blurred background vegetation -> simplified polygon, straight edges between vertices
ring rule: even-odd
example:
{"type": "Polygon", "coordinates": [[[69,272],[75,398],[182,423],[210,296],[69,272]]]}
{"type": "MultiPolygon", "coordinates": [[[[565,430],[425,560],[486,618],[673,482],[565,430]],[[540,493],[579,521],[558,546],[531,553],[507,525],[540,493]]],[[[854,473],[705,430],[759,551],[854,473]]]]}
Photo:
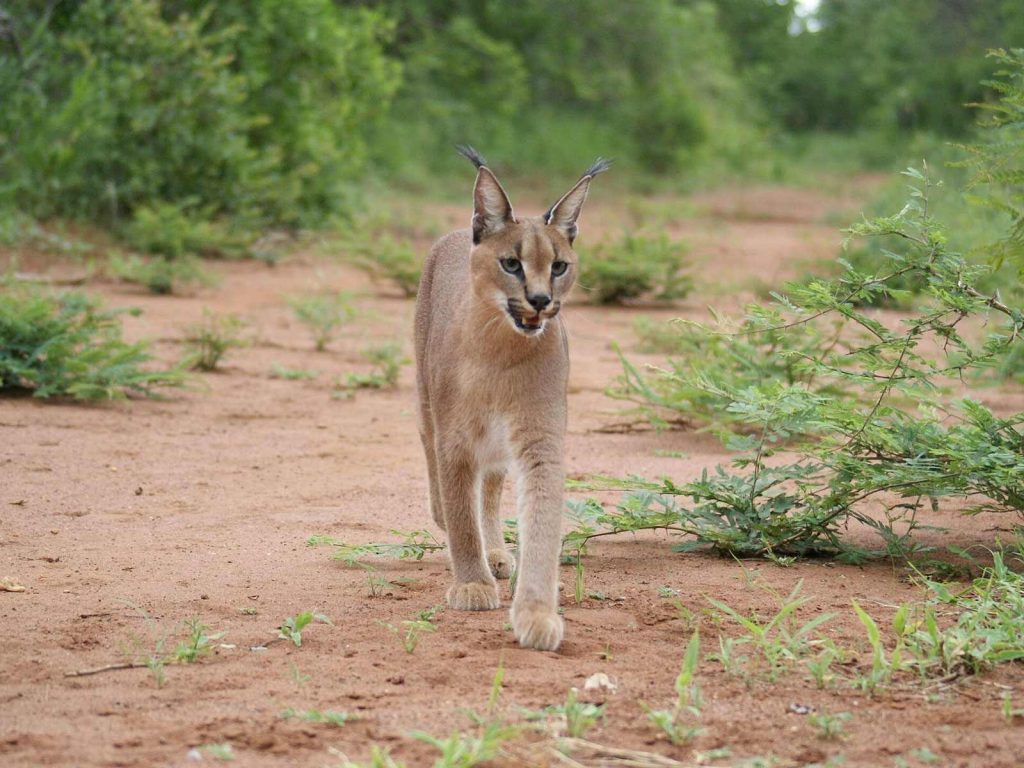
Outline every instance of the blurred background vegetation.
{"type": "Polygon", "coordinates": [[[450,148],[455,142],[470,141],[518,175],[562,185],[596,155],[616,157],[621,183],[646,188],[694,186],[741,176],[784,180],[797,164],[842,170],[901,167],[912,149],[968,136],[977,118],[968,103],[992,99],[985,81],[997,67],[985,50],[1024,45],[1024,15],[1017,0],[828,0],[816,5],[783,0],[575,0],[571,2],[270,0],[218,4],[208,0],[4,0],[0,5],[0,209],[10,231],[13,210],[38,219],[57,217],[94,222],[147,251],[238,252],[240,231],[317,227],[358,208],[362,193],[377,182],[441,195],[455,173],[464,189],[466,170],[450,148]]]}

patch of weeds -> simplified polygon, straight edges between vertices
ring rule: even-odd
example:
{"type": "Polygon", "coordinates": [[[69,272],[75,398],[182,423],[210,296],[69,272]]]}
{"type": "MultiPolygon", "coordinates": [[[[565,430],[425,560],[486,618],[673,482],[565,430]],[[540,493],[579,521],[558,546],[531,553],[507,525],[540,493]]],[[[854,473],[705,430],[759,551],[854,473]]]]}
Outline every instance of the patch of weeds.
{"type": "Polygon", "coordinates": [[[186,330],[185,342],[186,350],[186,364],[191,368],[203,371],[213,371],[229,350],[246,346],[247,342],[241,337],[246,325],[242,319],[233,314],[221,315],[214,314],[204,307],[202,320],[186,330]]]}
{"type": "Polygon", "coordinates": [[[437,613],[441,610],[441,606],[436,606],[419,612],[415,618],[410,620],[402,620],[400,628],[385,622],[379,622],[394,633],[401,639],[403,647],[406,653],[413,654],[417,647],[422,633],[431,633],[436,631],[437,625],[433,620],[437,613]]]}
{"type": "Polygon", "coordinates": [[[241,257],[248,254],[249,238],[232,230],[226,225],[212,220],[190,203],[159,202],[154,204],[139,206],[134,212],[132,221],[121,230],[121,237],[134,249],[147,253],[159,254],[170,260],[177,260],[190,256],[198,255],[220,257],[241,257]]]}
{"type": "Polygon", "coordinates": [[[325,614],[312,611],[306,611],[291,617],[287,617],[278,628],[278,639],[289,640],[297,647],[302,646],[302,631],[313,622],[318,622],[333,626],[332,622],[325,614]]]}
{"type": "Polygon", "coordinates": [[[692,290],[693,280],[684,273],[686,247],[663,236],[656,238],[627,233],[617,242],[603,243],[593,248],[580,259],[579,286],[588,293],[590,300],[599,304],[613,304],[649,295],[656,300],[682,299],[692,290]]]}
{"type": "Polygon", "coordinates": [[[993,551],[993,565],[983,569],[981,576],[960,592],[954,592],[941,583],[925,580],[925,586],[929,593],[926,603],[908,610],[901,608],[894,623],[898,646],[904,647],[908,663],[924,676],[959,676],[976,674],[999,664],[1024,659],[1024,576],[1007,566],[1007,555],[1024,564],[1024,545],[1019,545],[1014,551],[993,551]],[[943,629],[940,625],[946,614],[955,615],[956,621],[943,629]]]}
{"type": "Polygon", "coordinates": [[[503,744],[518,734],[518,730],[494,721],[482,725],[477,735],[454,733],[446,738],[441,739],[421,731],[413,732],[414,738],[433,746],[441,752],[434,764],[434,768],[471,768],[500,756],[503,744]]]}
{"type": "Polygon", "coordinates": [[[339,381],[335,395],[343,397],[352,397],[357,389],[389,389],[396,386],[402,366],[411,362],[402,353],[400,344],[386,344],[366,348],[362,353],[363,357],[372,365],[370,373],[350,373],[346,375],[343,382],[339,381]]]}
{"type": "Polygon", "coordinates": [[[1013,697],[1010,692],[1005,692],[1003,696],[1001,710],[1002,716],[1007,723],[1011,723],[1018,718],[1024,718],[1024,707],[1018,708],[1014,707],[1013,697]]]}
{"type": "Polygon", "coordinates": [[[108,262],[108,268],[111,275],[122,282],[141,285],[148,289],[152,294],[163,295],[185,292],[199,286],[209,285],[214,282],[212,276],[203,268],[199,259],[193,256],[182,256],[177,258],[159,257],[144,258],[134,254],[123,256],[117,252],[111,252],[108,262]]]}
{"type": "Polygon", "coordinates": [[[727,672],[746,676],[760,668],[771,682],[776,680],[779,674],[793,663],[805,657],[813,648],[822,644],[824,640],[814,637],[814,631],[835,617],[834,613],[821,614],[801,624],[797,620],[795,614],[810,598],[799,595],[803,583],[801,579],[785,599],[771,592],[780,602],[780,609],[766,621],[754,615],[744,616],[725,603],[706,596],[705,598],[721,616],[730,619],[749,633],[739,638],[720,638],[720,650],[715,657],[722,663],[727,672]],[[746,656],[737,656],[736,651],[748,647],[756,654],[753,659],[746,656]]]}
{"type": "Polygon", "coordinates": [[[297,690],[302,690],[312,678],[311,675],[303,673],[296,663],[293,661],[289,661],[289,676],[297,690]]]}
{"type": "Polygon", "coordinates": [[[291,369],[274,362],[271,366],[270,377],[286,380],[312,380],[318,377],[320,372],[312,369],[291,369]]]}
{"type": "Polygon", "coordinates": [[[40,398],[67,396],[80,400],[119,399],[131,394],[155,396],[157,387],[183,385],[184,373],[181,369],[149,370],[145,367],[153,359],[147,342],[126,343],[122,337],[121,314],[138,314],[137,310],[102,310],[97,299],[75,292],[51,294],[31,286],[0,282],[0,392],[27,391],[40,398]]]}
{"type": "Polygon", "coordinates": [[[830,686],[835,681],[835,675],[832,670],[833,664],[842,660],[843,656],[842,652],[831,640],[825,639],[822,644],[822,649],[815,657],[806,659],[805,664],[818,689],[822,690],[830,686]]]}
{"type": "Polygon", "coordinates": [[[830,713],[820,711],[809,714],[807,718],[809,724],[816,729],[819,738],[827,740],[840,740],[846,737],[845,726],[852,719],[852,715],[848,712],[830,713]]]}
{"type": "Polygon", "coordinates": [[[704,729],[684,721],[684,716],[695,719],[700,717],[703,705],[701,690],[695,679],[700,660],[700,646],[699,633],[694,631],[688,644],[679,673],[675,681],[676,699],[672,708],[656,710],[641,702],[649,720],[667,736],[673,745],[685,744],[696,737],[704,729]]]}
{"type": "Polygon", "coordinates": [[[289,297],[288,301],[296,317],[311,333],[317,351],[323,351],[336,334],[338,329],[354,317],[355,311],[351,304],[351,297],[344,293],[322,293],[313,295],[289,297]]]}
{"type": "Polygon", "coordinates": [[[211,632],[211,627],[203,622],[199,617],[193,617],[185,621],[185,627],[189,633],[187,639],[177,645],[173,654],[173,661],[177,663],[193,663],[212,652],[215,643],[225,636],[227,632],[211,632]]]}
{"type": "Polygon", "coordinates": [[[546,707],[540,710],[526,710],[524,714],[528,720],[545,721],[549,729],[557,733],[563,733],[572,738],[582,738],[598,721],[604,717],[605,705],[599,705],[579,700],[577,689],[571,687],[564,703],[546,707]]]}
{"type": "Polygon", "coordinates": [[[358,763],[351,761],[343,754],[333,747],[328,748],[330,753],[341,758],[342,762],[331,768],[405,768],[405,764],[397,761],[392,758],[388,748],[376,745],[372,745],[370,749],[370,759],[368,763],[358,763]]]}
{"type": "Polygon", "coordinates": [[[296,719],[304,722],[325,724],[340,727],[350,722],[357,721],[362,718],[357,715],[342,711],[309,709],[305,710],[298,710],[288,707],[279,714],[282,719],[296,719]]]}
{"type": "Polygon", "coordinates": [[[231,743],[220,743],[218,744],[211,744],[201,745],[198,749],[207,754],[211,759],[219,761],[227,762],[235,760],[235,755],[231,743]]]}
{"type": "Polygon", "coordinates": [[[389,281],[398,288],[402,295],[408,298],[416,296],[422,271],[422,260],[410,243],[396,239],[388,235],[384,235],[373,241],[364,240],[350,243],[350,254],[354,263],[369,274],[376,281],[389,281]]]}
{"type": "Polygon", "coordinates": [[[308,546],[326,546],[335,548],[331,558],[342,561],[346,564],[367,568],[366,557],[377,557],[419,561],[429,552],[443,551],[446,547],[435,538],[429,531],[423,530],[407,531],[394,530],[390,532],[401,538],[398,543],[389,543],[349,544],[333,537],[324,535],[313,535],[307,541],[308,546]]]}
{"type": "Polygon", "coordinates": [[[159,689],[166,681],[166,669],[167,665],[196,663],[213,651],[215,643],[225,636],[227,632],[211,632],[211,627],[203,622],[199,617],[193,617],[184,621],[181,627],[186,633],[185,639],[178,643],[172,652],[166,651],[173,631],[159,625],[144,609],[125,600],[126,605],[137,613],[143,621],[148,633],[147,639],[132,634],[122,652],[132,666],[143,666],[147,668],[155,684],[159,689]]]}

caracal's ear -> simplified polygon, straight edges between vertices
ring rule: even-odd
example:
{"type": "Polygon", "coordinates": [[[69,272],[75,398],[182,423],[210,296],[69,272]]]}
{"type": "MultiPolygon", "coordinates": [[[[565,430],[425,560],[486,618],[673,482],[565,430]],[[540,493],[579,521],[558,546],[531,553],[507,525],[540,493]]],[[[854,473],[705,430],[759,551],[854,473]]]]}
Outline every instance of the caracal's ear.
{"type": "Polygon", "coordinates": [[[578,233],[577,221],[586,198],[591,180],[597,175],[607,170],[611,166],[611,161],[599,157],[582,176],[572,189],[550,208],[545,215],[545,223],[559,228],[572,244],[578,233]]]}
{"type": "Polygon", "coordinates": [[[474,191],[474,211],[472,219],[473,243],[477,244],[484,238],[497,233],[515,221],[512,207],[507,195],[494,174],[487,166],[485,160],[478,152],[468,145],[460,145],[456,149],[477,167],[478,171],[474,191]]]}

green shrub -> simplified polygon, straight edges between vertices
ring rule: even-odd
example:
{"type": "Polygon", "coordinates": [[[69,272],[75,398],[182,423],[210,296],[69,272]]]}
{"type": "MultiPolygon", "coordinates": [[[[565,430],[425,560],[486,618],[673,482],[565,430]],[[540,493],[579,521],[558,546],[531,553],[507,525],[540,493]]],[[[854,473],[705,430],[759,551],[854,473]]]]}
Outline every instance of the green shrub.
{"type": "Polygon", "coordinates": [[[235,315],[217,315],[204,308],[202,320],[187,329],[185,343],[187,352],[186,363],[190,368],[206,371],[213,371],[229,350],[245,346],[246,342],[241,335],[246,323],[235,315]]]}
{"type": "MultiPolygon", "coordinates": [[[[620,514],[656,527],[672,526],[697,537],[677,549],[707,544],[736,554],[782,556],[827,553],[855,560],[865,554],[841,540],[841,527],[852,517],[882,535],[888,554],[904,556],[915,546],[910,538],[919,510],[944,498],[973,499],[975,510],[1024,513],[1024,413],[1000,417],[973,400],[949,401],[941,388],[968,372],[988,366],[1021,341],[1024,312],[975,287],[986,271],[947,246],[948,238],[929,212],[930,183],[919,171],[906,171],[914,186],[909,201],[893,216],[867,220],[850,230],[853,236],[886,239],[903,245],[886,253],[889,262],[875,273],[846,268],[838,278],[792,286],[769,307],[750,307],[739,327],[738,340],[716,345],[717,329],[707,329],[703,366],[688,375],[685,365],[655,374],[682,401],[701,391],[727,413],[735,432],[721,432],[727,447],[738,453],[730,468],[720,466],[695,481],[678,485],[667,479],[655,484],[632,478],[619,483],[632,491],[619,504],[620,514]],[[921,280],[927,287],[927,299],[892,328],[857,307],[894,291],[888,281],[904,274],[921,280]],[[794,362],[796,378],[788,381],[783,372],[758,382],[742,359],[764,339],[774,337],[781,366],[794,362]],[[980,342],[962,335],[958,327],[966,318],[999,315],[1002,324],[980,342]],[[839,325],[832,342],[807,353],[808,325],[831,316],[839,325]],[[862,509],[869,500],[885,505],[887,518],[882,522],[862,509]],[[708,373],[719,368],[726,373],[715,378],[708,373]]],[[[652,405],[663,406],[667,397],[650,387],[652,405]]],[[[627,377],[639,375],[627,363],[627,377]]]]}
{"type": "Polygon", "coordinates": [[[175,2],[86,0],[43,13],[21,4],[14,7],[13,27],[22,32],[20,57],[0,56],[0,87],[6,98],[0,117],[0,171],[6,180],[0,194],[34,215],[82,217],[118,226],[139,207],[171,204],[189,212],[194,221],[208,223],[226,215],[253,223],[314,223],[343,206],[366,158],[365,139],[397,84],[397,66],[383,55],[381,43],[390,25],[373,11],[341,9],[328,0],[262,0],[239,7],[200,0],[175,2]]]}
{"type": "Polygon", "coordinates": [[[345,378],[342,386],[339,391],[350,397],[357,389],[384,389],[396,387],[402,366],[407,364],[409,360],[403,356],[401,346],[397,344],[385,344],[367,348],[363,353],[364,358],[372,365],[372,370],[365,374],[350,373],[345,378]]]}
{"type": "Polygon", "coordinates": [[[334,336],[338,328],[355,316],[347,293],[323,293],[306,296],[290,297],[289,302],[297,319],[306,326],[312,333],[316,350],[323,351],[334,336]]]}
{"type": "Polygon", "coordinates": [[[579,284],[593,302],[601,304],[613,304],[648,295],[658,300],[669,300],[684,298],[692,288],[692,278],[682,273],[686,247],[665,237],[651,238],[640,235],[625,234],[618,242],[603,243],[581,254],[579,284]]]}
{"type": "Polygon", "coordinates": [[[40,398],[67,396],[81,400],[113,399],[132,394],[153,395],[156,387],[181,385],[184,376],[180,369],[152,370],[143,367],[152,361],[146,342],[128,343],[122,340],[120,316],[124,311],[102,311],[97,300],[80,293],[46,294],[35,288],[17,285],[5,285],[0,295],[0,392],[26,390],[40,398]]]}
{"type": "Polygon", "coordinates": [[[388,235],[382,235],[375,238],[364,236],[356,236],[343,243],[344,255],[376,281],[385,280],[394,284],[405,297],[414,297],[418,290],[422,269],[422,260],[411,244],[388,235]]]}
{"type": "Polygon", "coordinates": [[[134,211],[131,222],[123,228],[121,235],[127,244],[144,253],[158,254],[169,259],[177,259],[187,256],[218,256],[237,257],[247,255],[250,238],[231,232],[225,224],[205,219],[189,201],[180,203],[158,202],[148,205],[141,205],[134,211]]]}
{"type": "Polygon", "coordinates": [[[112,252],[108,262],[110,273],[116,278],[124,282],[142,285],[155,294],[163,295],[182,292],[198,285],[205,285],[212,282],[212,278],[203,268],[200,260],[193,256],[184,256],[177,258],[170,258],[161,256],[145,259],[134,254],[123,256],[117,252],[112,252]]]}

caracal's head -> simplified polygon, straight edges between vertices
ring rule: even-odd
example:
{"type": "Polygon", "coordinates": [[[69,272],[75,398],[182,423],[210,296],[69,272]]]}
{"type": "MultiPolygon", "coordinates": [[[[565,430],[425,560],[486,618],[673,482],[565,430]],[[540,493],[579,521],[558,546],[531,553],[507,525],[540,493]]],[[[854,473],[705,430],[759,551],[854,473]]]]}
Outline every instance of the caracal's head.
{"type": "Polygon", "coordinates": [[[572,247],[578,232],[577,223],[592,178],[609,167],[609,161],[599,159],[588,169],[574,186],[542,215],[530,218],[516,218],[506,193],[481,156],[469,147],[459,147],[460,152],[474,163],[478,169],[474,192],[474,211],[472,221],[473,245],[471,256],[472,285],[477,301],[492,305],[518,333],[527,336],[540,336],[549,321],[558,314],[576,279],[578,259],[572,247]]]}

